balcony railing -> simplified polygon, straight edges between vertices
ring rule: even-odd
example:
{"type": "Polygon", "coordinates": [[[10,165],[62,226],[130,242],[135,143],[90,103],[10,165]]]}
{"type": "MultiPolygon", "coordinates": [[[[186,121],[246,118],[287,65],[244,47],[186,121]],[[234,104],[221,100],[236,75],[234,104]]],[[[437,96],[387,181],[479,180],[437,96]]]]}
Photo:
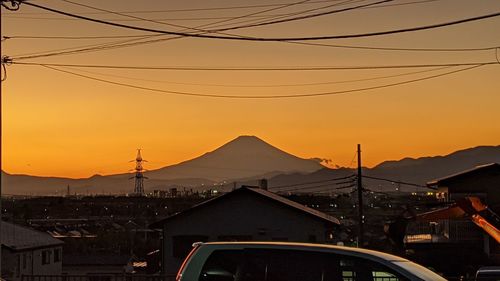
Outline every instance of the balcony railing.
{"type": "Polygon", "coordinates": [[[405,240],[407,243],[424,242],[452,243],[461,242],[470,242],[479,241],[483,239],[482,231],[470,220],[438,220],[434,221],[424,221],[412,222],[407,226],[405,240]]]}

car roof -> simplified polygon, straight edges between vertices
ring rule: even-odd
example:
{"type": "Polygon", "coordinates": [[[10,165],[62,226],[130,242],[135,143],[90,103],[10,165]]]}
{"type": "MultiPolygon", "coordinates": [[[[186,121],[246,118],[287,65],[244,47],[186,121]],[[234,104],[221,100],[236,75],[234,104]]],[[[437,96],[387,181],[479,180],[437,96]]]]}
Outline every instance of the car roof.
{"type": "Polygon", "coordinates": [[[485,266],[480,268],[479,267],[478,272],[500,272],[500,266],[485,266]]]}
{"type": "Polygon", "coordinates": [[[389,261],[409,262],[410,261],[401,257],[385,253],[367,249],[350,247],[321,244],[304,243],[292,242],[254,242],[250,241],[248,242],[212,242],[202,243],[202,245],[211,246],[240,247],[261,248],[284,249],[307,250],[315,250],[328,251],[340,253],[350,253],[356,255],[367,255],[372,257],[389,261]]]}

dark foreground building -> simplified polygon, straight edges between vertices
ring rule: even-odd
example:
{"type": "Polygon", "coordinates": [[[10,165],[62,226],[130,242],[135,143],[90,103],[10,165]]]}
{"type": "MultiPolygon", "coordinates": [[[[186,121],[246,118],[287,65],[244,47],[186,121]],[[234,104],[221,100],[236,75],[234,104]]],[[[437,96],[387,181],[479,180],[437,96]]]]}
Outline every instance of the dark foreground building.
{"type": "Polygon", "coordinates": [[[202,203],[182,212],[155,223],[150,226],[155,229],[162,229],[163,233],[162,253],[162,264],[163,272],[167,274],[175,274],[184,258],[190,250],[193,242],[205,241],[280,241],[317,242],[321,243],[336,242],[337,237],[335,232],[340,223],[336,218],[289,200],[266,190],[258,188],[243,187],[202,203]]]}

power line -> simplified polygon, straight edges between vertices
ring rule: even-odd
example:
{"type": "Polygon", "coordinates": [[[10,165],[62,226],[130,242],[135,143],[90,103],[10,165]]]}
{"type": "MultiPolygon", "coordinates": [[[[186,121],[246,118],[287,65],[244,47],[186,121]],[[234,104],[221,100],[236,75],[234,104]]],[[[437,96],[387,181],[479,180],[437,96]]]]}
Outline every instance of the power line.
{"type": "MultiPolygon", "coordinates": [[[[65,49],[54,50],[53,52],[45,52],[41,53],[29,54],[28,58],[34,58],[51,56],[62,55],[77,54],[89,52],[119,48],[160,42],[182,38],[182,36],[175,37],[165,38],[152,40],[137,42],[128,42],[131,41],[138,41],[136,40],[131,40],[123,42],[116,42],[115,44],[111,43],[104,46],[99,45],[95,47],[91,47],[85,46],[81,49],[71,48],[70,47],[71,51],[64,51],[65,49]]],[[[271,10],[275,10],[295,5],[295,4],[308,2],[310,0],[305,0],[300,2],[296,2],[280,6],[276,8],[255,12],[248,15],[254,15],[266,12],[271,10]]],[[[215,24],[221,22],[214,22],[214,23],[193,27],[199,29],[199,28],[215,24]]],[[[96,9],[102,11],[102,9],[92,7],[86,5],[86,7],[96,9]]],[[[238,16],[231,19],[235,19],[240,18],[245,16],[238,16]]],[[[212,31],[208,31],[204,33],[209,33],[212,31]]],[[[161,35],[152,35],[155,36],[163,36],[161,35]]],[[[16,55],[19,56],[27,56],[25,55],[16,55]]],[[[142,37],[137,40],[143,39],[142,37]]],[[[143,38],[146,39],[146,37],[143,38]]]]}
{"type": "Polygon", "coordinates": [[[353,177],[356,175],[350,175],[348,176],[332,178],[324,180],[308,182],[304,182],[300,183],[283,185],[273,186],[271,186],[267,189],[276,189],[292,187],[304,185],[315,184],[327,182],[331,181],[335,181],[348,179],[353,177]]]}
{"type": "Polygon", "coordinates": [[[52,40],[50,39],[65,40],[81,40],[100,39],[133,38],[142,38],[147,37],[162,36],[160,35],[120,35],[98,36],[47,36],[27,35],[16,35],[12,36],[3,36],[2,39],[47,39],[52,40]]]}
{"type": "Polygon", "coordinates": [[[419,184],[406,182],[395,180],[390,179],[386,178],[376,177],[363,175],[362,177],[375,180],[384,181],[392,183],[405,185],[412,186],[416,187],[425,188],[436,190],[435,188],[427,187],[429,186],[419,184]]]}
{"type": "MultiPolygon", "coordinates": [[[[273,7],[285,5],[289,3],[278,3],[274,4],[249,5],[239,6],[230,6],[216,7],[198,8],[178,9],[156,10],[150,10],[128,11],[118,11],[121,13],[132,14],[155,13],[159,13],[182,12],[205,11],[223,10],[244,9],[256,8],[273,7]]],[[[332,0],[321,0],[322,1],[311,1],[305,4],[314,4],[319,3],[332,2],[332,0]]],[[[83,12],[80,14],[94,14],[92,15],[99,14],[108,14],[105,12],[83,12]]],[[[29,12],[25,12],[22,14],[29,14],[34,15],[47,14],[49,13],[29,12]]],[[[341,1],[339,0],[333,0],[334,1],[341,1]]]]}
{"type": "MultiPolygon", "coordinates": [[[[281,190],[277,192],[285,192],[302,191],[307,192],[308,190],[310,193],[312,188],[313,190],[317,188],[329,186],[328,190],[338,189],[340,188],[333,187],[334,184],[330,183],[329,184],[315,185],[317,186],[307,187],[302,187],[294,188],[287,190],[281,190]]],[[[341,189],[345,188],[346,187],[341,187],[341,189]]]]}
{"type": "MultiPolygon", "coordinates": [[[[56,56],[61,55],[78,54],[100,50],[104,50],[116,48],[119,46],[132,45],[136,45],[137,43],[141,43],[144,41],[139,41],[144,38],[134,38],[130,39],[103,43],[86,45],[75,47],[63,48],[61,49],[38,52],[19,54],[12,56],[13,58],[20,59],[31,59],[36,58],[56,56]]],[[[162,36],[164,35],[154,35],[154,37],[162,36]]],[[[161,40],[169,39],[170,38],[165,38],[161,40]]]]}
{"type": "Polygon", "coordinates": [[[421,1],[417,1],[401,3],[386,4],[372,7],[367,7],[362,9],[382,8],[398,6],[402,6],[409,5],[426,3],[439,1],[441,0],[419,0],[421,1]]]}
{"type": "Polygon", "coordinates": [[[246,18],[258,15],[272,11],[273,11],[290,7],[302,4],[304,4],[310,1],[311,0],[302,0],[304,1],[294,2],[289,4],[271,8],[255,12],[249,13],[231,18],[232,19],[226,19],[211,23],[203,25],[202,26],[202,27],[206,27],[213,26],[218,24],[227,22],[235,20],[242,18],[246,18]]]}
{"type": "Polygon", "coordinates": [[[500,12],[468,18],[442,23],[416,27],[374,32],[354,34],[317,36],[313,37],[279,37],[275,38],[267,37],[236,37],[216,35],[198,34],[163,30],[147,28],[110,22],[84,16],[73,14],[43,6],[34,3],[17,0],[20,3],[41,9],[68,16],[106,25],[134,30],[156,33],[198,38],[218,39],[229,40],[252,41],[306,41],[315,40],[338,39],[369,37],[405,33],[438,28],[482,20],[500,16],[500,12]]]}
{"type": "Polygon", "coordinates": [[[473,51],[480,51],[493,50],[499,47],[497,46],[482,47],[468,48],[412,48],[390,47],[363,46],[344,45],[328,44],[321,43],[301,42],[286,41],[289,43],[311,46],[329,47],[336,48],[361,49],[366,50],[371,50],[394,51],[414,51],[419,52],[417,51],[424,52],[452,52],[473,51]]]}
{"type": "MultiPolygon", "coordinates": [[[[109,21],[117,21],[128,22],[149,20],[160,21],[191,21],[214,20],[221,20],[230,19],[234,21],[235,17],[229,16],[221,16],[217,17],[193,17],[171,18],[164,18],[144,19],[140,18],[134,19],[118,19],[108,18],[102,19],[109,21]]],[[[50,15],[50,13],[24,13],[20,14],[5,15],[4,18],[19,19],[46,20],[78,20],[73,18],[47,17],[25,16],[26,15],[50,15]]],[[[158,13],[165,12],[167,11],[121,11],[109,12],[105,11],[97,12],[81,12],[78,14],[85,15],[112,14],[118,13],[121,14],[141,14],[149,12],[150,13],[158,13]]],[[[410,5],[430,2],[441,1],[439,0],[421,0],[423,1],[418,1],[403,3],[389,4],[365,7],[359,9],[366,9],[368,8],[375,9],[396,6],[410,5]]],[[[269,17],[285,17],[298,14],[298,11],[293,13],[289,13],[265,15],[248,15],[244,17],[262,18],[269,17]]],[[[307,3],[298,2],[295,5],[331,2],[332,1],[306,1],[307,3]]],[[[273,4],[269,5],[257,5],[253,7],[271,7],[282,6],[278,4],[273,4]]],[[[311,10],[307,10],[306,12],[311,10]]],[[[213,23],[209,25],[215,24],[213,23]]]]}
{"type": "MultiPolygon", "coordinates": [[[[120,42],[105,44],[105,46],[97,45],[99,46],[93,47],[83,46],[83,49],[73,48],[68,48],[72,51],[59,52],[66,49],[53,50],[41,53],[32,53],[26,58],[34,58],[51,56],[62,55],[67,55],[91,52],[118,48],[135,46],[140,45],[160,42],[182,38],[180,35],[179,37],[167,38],[136,42],[120,42]]],[[[429,49],[421,48],[419,49],[403,48],[373,47],[361,46],[335,45],[323,44],[318,44],[302,42],[282,41],[290,43],[299,44],[330,47],[343,48],[360,49],[381,50],[404,51],[467,51],[490,50],[495,47],[462,49],[429,49]]],[[[81,37],[52,37],[48,36],[47,38],[79,39],[100,38],[99,36],[81,37]]],[[[161,35],[147,35],[137,40],[145,39],[148,37],[163,36],[161,35]]],[[[346,1],[341,3],[337,3],[336,5],[345,3],[350,1],[346,1]]],[[[194,27],[197,28],[203,27],[208,25],[194,27]]],[[[289,6],[295,4],[293,3],[284,6],[289,6]]],[[[41,37],[33,36],[33,38],[39,38],[41,37]]],[[[130,36],[136,38],[141,36],[130,36]]],[[[207,24],[212,25],[218,22],[207,24]]],[[[22,55],[15,55],[18,56],[25,56],[26,54],[22,55]]],[[[15,38],[6,36],[5,38],[15,38]]],[[[240,18],[238,16],[232,19],[240,18]]],[[[253,13],[254,15],[261,12],[253,13]]],[[[128,40],[131,41],[138,41],[136,40],[128,40]]],[[[103,35],[102,38],[106,38],[103,35]]],[[[94,8],[89,6],[87,7],[94,8]]],[[[279,8],[275,8],[274,10],[279,8]]]]}
{"type": "MultiPolygon", "coordinates": [[[[161,18],[139,19],[131,19],[109,18],[104,18],[103,20],[109,21],[128,22],[151,21],[196,21],[215,20],[219,20],[232,19],[235,17],[229,16],[222,16],[218,17],[197,17],[175,18],[161,18]]],[[[74,18],[56,17],[39,17],[26,16],[20,15],[7,15],[3,17],[13,19],[22,19],[39,20],[60,21],[74,21],[79,20],[74,18]]],[[[259,18],[259,19],[271,17],[288,16],[292,13],[281,13],[283,14],[262,15],[258,15],[246,16],[252,18],[259,18]]],[[[79,14],[85,14],[84,12],[79,14]]]]}
{"type": "Polygon", "coordinates": [[[469,70],[483,66],[482,64],[447,72],[440,74],[425,77],[417,79],[408,80],[400,82],[370,87],[346,90],[325,92],[288,95],[268,95],[264,96],[250,95],[242,95],[238,96],[234,95],[211,94],[188,92],[175,91],[151,88],[129,84],[121,83],[80,74],[73,72],[52,67],[46,65],[40,64],[40,66],[56,71],[92,80],[114,85],[153,92],[176,95],[198,97],[215,98],[238,99],[268,99],[291,98],[314,97],[336,95],[352,93],[378,89],[401,85],[427,80],[469,70]]]}
{"type": "MultiPolygon", "coordinates": [[[[181,38],[183,37],[173,37],[142,41],[137,41],[152,37],[165,36],[163,35],[150,35],[148,36],[95,36],[81,37],[49,36],[4,36],[3,40],[19,38],[20,39],[79,39],[130,38],[135,38],[135,39],[94,45],[90,45],[60,49],[42,52],[29,53],[14,55],[13,58],[20,59],[28,59],[64,55],[78,54],[127,47],[162,42],[181,38]]],[[[385,47],[362,46],[342,45],[320,44],[305,42],[282,41],[286,43],[328,47],[354,49],[380,50],[387,51],[412,51],[435,52],[452,52],[497,50],[500,47],[487,47],[465,48],[407,48],[385,47]]]]}
{"type": "MultiPolygon", "coordinates": [[[[144,79],[126,76],[109,74],[78,69],[78,72],[97,75],[126,79],[138,81],[151,82],[182,85],[199,86],[238,88],[262,88],[285,87],[292,87],[313,86],[324,85],[339,84],[359,82],[378,80],[398,77],[410,75],[437,71],[449,68],[451,68],[449,65],[444,67],[434,68],[425,70],[408,72],[391,75],[381,76],[366,78],[346,80],[333,81],[310,83],[284,84],[268,84],[264,85],[232,84],[217,84],[195,83],[189,83],[169,81],[149,79],[144,79]]],[[[354,160],[356,155],[354,155],[353,162],[354,160]]]]}
{"type": "MultiPolygon", "coordinates": [[[[220,32],[217,32],[200,29],[196,27],[191,27],[175,24],[167,23],[162,21],[158,21],[144,18],[131,15],[129,15],[100,8],[94,7],[92,6],[79,3],[68,0],[61,0],[61,1],[82,7],[83,7],[95,10],[109,13],[125,17],[153,23],[165,25],[180,28],[182,28],[186,30],[193,30],[206,33],[211,32],[218,33],[220,32]]],[[[219,33],[225,35],[232,36],[236,36],[232,34],[219,33]]]]}
{"type": "MultiPolygon", "coordinates": [[[[275,16],[274,19],[264,20],[256,22],[255,23],[255,19],[240,21],[234,24],[243,24],[248,23],[245,25],[241,25],[230,28],[240,29],[241,28],[247,28],[268,25],[280,23],[282,22],[281,19],[289,17],[308,13],[309,12],[326,9],[327,8],[335,7],[341,5],[348,4],[354,2],[362,2],[365,0],[348,0],[338,3],[332,4],[325,6],[317,8],[295,12],[279,16],[275,16]],[[254,22],[253,24],[249,24],[250,22],[254,22]]],[[[363,7],[357,6],[359,7],[353,7],[345,9],[329,11],[326,13],[332,14],[358,9],[363,7]]],[[[314,14],[308,15],[308,18],[323,16],[324,14],[320,13],[318,14],[314,14]]],[[[291,21],[300,20],[306,18],[298,17],[290,18],[287,20],[291,21]]],[[[220,27],[222,25],[216,25],[210,24],[212,28],[216,27],[220,27]]],[[[369,6],[376,4],[368,4],[369,6]]]]}
{"type": "Polygon", "coordinates": [[[181,67],[169,66],[129,66],[107,65],[75,64],[42,63],[28,62],[18,62],[18,60],[23,58],[11,58],[12,64],[27,65],[40,65],[56,67],[94,68],[111,69],[145,70],[157,70],[180,71],[319,71],[342,70],[362,70],[385,69],[417,68],[446,67],[466,66],[487,65],[498,64],[498,61],[484,62],[452,63],[430,64],[419,64],[397,65],[379,65],[357,66],[323,66],[301,67],[249,67],[245,68],[241,67],[189,67],[185,66],[181,67]]]}

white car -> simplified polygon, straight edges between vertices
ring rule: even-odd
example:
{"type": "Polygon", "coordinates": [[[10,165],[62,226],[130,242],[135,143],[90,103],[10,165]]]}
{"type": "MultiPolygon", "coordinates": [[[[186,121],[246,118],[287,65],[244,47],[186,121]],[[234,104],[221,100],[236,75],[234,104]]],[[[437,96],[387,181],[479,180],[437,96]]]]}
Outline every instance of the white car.
{"type": "Polygon", "coordinates": [[[193,249],[182,265],[177,275],[176,281],[418,281],[447,281],[444,278],[422,266],[400,257],[376,251],[347,247],[317,244],[270,242],[213,242],[211,243],[195,243],[193,249]]]}

